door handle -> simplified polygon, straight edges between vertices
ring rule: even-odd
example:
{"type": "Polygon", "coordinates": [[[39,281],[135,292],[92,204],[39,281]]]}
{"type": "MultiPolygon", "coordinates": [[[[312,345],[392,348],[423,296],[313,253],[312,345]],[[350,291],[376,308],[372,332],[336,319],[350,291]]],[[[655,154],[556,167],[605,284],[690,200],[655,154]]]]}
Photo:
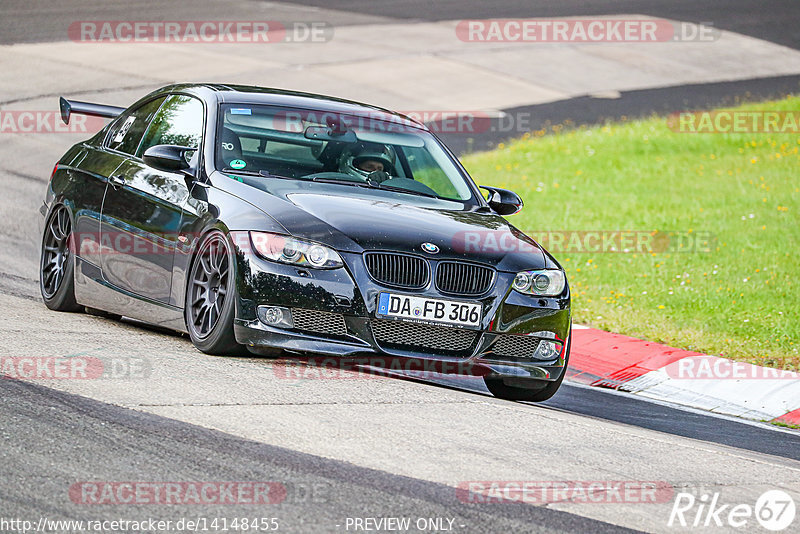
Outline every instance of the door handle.
{"type": "Polygon", "coordinates": [[[114,175],[109,178],[109,181],[113,188],[114,187],[119,186],[123,186],[125,183],[125,179],[124,175],[114,175]]]}

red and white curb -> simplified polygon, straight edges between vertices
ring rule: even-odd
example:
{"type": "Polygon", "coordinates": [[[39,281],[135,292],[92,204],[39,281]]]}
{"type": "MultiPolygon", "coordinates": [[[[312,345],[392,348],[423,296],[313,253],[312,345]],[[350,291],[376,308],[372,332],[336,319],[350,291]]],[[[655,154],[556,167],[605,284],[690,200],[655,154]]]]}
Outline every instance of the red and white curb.
{"type": "Polygon", "coordinates": [[[800,425],[800,374],[767,368],[684,350],[574,324],[570,360],[567,380],[593,386],[616,389],[649,398],[673,403],[721,414],[763,421],[779,421],[800,425]]]}

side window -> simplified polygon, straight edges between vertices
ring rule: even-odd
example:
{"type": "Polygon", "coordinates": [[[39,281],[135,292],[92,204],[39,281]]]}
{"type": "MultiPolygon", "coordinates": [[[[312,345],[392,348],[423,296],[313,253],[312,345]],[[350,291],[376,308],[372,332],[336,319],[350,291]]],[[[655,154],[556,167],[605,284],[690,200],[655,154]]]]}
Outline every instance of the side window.
{"type": "Polygon", "coordinates": [[[161,97],[146,103],[130,113],[125,114],[116,120],[110,132],[106,145],[108,148],[133,155],[138,147],[143,134],[148,124],[164,101],[165,97],[161,97]]]}
{"type": "Polygon", "coordinates": [[[201,101],[192,97],[181,95],[174,95],[169,97],[153,119],[136,154],[140,156],[149,148],[156,145],[176,145],[195,149],[199,148],[203,131],[204,113],[201,101]]]}

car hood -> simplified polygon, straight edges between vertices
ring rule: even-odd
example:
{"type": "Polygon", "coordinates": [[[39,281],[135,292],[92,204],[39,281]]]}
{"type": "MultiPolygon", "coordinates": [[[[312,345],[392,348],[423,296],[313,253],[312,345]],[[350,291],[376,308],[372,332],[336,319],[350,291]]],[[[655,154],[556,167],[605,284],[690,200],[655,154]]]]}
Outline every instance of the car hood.
{"type": "Polygon", "coordinates": [[[368,250],[386,250],[408,252],[429,256],[433,259],[455,259],[485,263],[504,271],[556,267],[538,244],[498,215],[487,212],[464,211],[462,203],[423,197],[411,197],[406,194],[331,184],[292,182],[264,185],[261,197],[255,202],[294,236],[321,242],[341,251],[358,253],[368,250]],[[435,254],[426,253],[422,247],[423,242],[433,244],[440,250],[435,254]]]}

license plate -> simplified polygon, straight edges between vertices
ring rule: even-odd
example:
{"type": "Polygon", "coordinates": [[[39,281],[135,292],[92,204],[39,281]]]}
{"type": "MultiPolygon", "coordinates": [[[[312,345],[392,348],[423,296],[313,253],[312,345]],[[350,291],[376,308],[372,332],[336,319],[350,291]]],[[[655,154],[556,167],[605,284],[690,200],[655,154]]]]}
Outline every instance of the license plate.
{"type": "Polygon", "coordinates": [[[480,303],[473,303],[383,292],[379,294],[377,315],[396,318],[418,322],[429,322],[470,327],[479,327],[482,317],[482,307],[480,303]]]}

